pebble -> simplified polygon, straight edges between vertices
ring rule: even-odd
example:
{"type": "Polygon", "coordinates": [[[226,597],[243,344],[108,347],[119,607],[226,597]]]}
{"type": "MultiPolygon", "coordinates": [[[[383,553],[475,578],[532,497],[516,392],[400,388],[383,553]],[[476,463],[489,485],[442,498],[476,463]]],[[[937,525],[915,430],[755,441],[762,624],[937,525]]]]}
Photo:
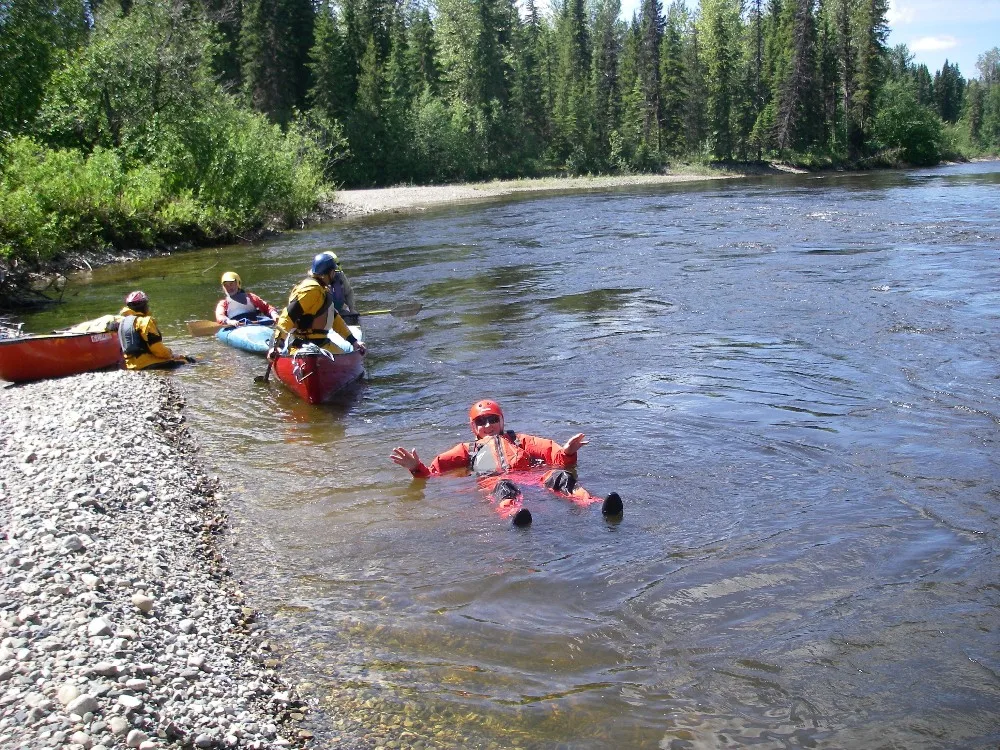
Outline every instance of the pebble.
{"type": "Polygon", "coordinates": [[[264,641],[262,625],[246,614],[255,612],[227,571],[222,548],[204,528],[225,529],[218,485],[195,460],[196,447],[180,416],[181,400],[170,380],[150,373],[100,372],[0,389],[0,747],[100,750],[237,747],[264,750],[309,744],[288,717],[305,709],[277,672],[261,663],[256,645],[264,641]]]}

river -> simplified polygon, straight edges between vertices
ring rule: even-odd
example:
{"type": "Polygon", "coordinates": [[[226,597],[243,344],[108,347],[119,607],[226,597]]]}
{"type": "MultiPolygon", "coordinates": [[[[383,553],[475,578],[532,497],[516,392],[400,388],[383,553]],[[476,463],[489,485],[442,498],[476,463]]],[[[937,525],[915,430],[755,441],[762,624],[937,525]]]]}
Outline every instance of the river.
{"type": "Polygon", "coordinates": [[[321,226],[255,245],[201,250],[98,270],[70,289],[66,306],[28,318],[28,329],[44,330],[114,310],[132,287],[147,290],[168,343],[204,361],[177,373],[204,457],[233,495],[233,556],[306,689],[322,708],[312,716],[320,746],[516,748],[996,748],[1000,738],[1000,468],[1000,163],[901,172],[791,176],[522,198],[321,226]],[[337,251],[366,310],[417,300],[424,308],[416,318],[366,317],[367,381],[333,405],[310,408],[279,386],[254,384],[264,360],[186,335],[184,320],[211,317],[222,270],[238,270],[249,289],[279,303],[318,251],[337,251]],[[468,437],[468,404],[486,396],[503,404],[508,428],[563,440],[582,430],[591,442],[580,451],[579,481],[596,494],[620,491],[626,511],[620,524],[532,488],[525,492],[533,526],[517,530],[498,517],[467,477],[414,482],[387,458],[394,445],[415,446],[425,460],[468,437]]]}

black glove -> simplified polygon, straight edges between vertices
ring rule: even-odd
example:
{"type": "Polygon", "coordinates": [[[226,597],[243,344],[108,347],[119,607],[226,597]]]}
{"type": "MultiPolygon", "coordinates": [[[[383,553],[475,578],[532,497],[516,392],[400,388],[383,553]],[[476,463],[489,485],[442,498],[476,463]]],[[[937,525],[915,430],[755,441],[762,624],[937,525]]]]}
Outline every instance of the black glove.
{"type": "Polygon", "coordinates": [[[188,363],[192,364],[196,362],[196,358],[190,355],[184,355],[183,359],[188,363]]]}

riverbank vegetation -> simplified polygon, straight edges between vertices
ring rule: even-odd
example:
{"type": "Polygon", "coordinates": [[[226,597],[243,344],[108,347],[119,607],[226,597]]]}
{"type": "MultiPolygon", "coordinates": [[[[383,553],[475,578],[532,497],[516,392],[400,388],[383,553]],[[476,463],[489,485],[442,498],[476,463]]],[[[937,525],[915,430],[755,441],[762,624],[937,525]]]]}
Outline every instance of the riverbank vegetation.
{"type": "Polygon", "coordinates": [[[0,0],[0,275],[73,251],[235,238],[269,223],[292,224],[316,207],[328,185],[364,186],[469,181],[527,176],[663,172],[679,165],[779,161],[812,168],[920,165],[1000,150],[1000,49],[980,56],[978,79],[967,80],[949,63],[933,75],[903,47],[886,48],[888,0],[673,0],[644,0],[632,19],[622,20],[620,0],[558,0],[543,11],[534,0],[337,0],[0,0]]]}

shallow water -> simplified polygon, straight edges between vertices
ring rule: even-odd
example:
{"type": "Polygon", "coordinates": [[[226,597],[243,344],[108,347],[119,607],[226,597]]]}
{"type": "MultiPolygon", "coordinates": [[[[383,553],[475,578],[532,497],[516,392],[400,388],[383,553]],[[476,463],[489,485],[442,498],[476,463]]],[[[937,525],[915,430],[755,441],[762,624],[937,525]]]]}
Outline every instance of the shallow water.
{"type": "Polygon", "coordinates": [[[1000,424],[1000,165],[993,163],[901,173],[791,177],[533,198],[322,227],[258,245],[200,251],[96,271],[62,309],[29,319],[29,328],[42,330],[107,312],[134,286],[148,291],[168,342],[207,361],[176,373],[207,458],[239,501],[233,516],[241,572],[295,655],[290,665],[332,709],[314,726],[323,744],[351,734],[336,722],[343,706],[376,725],[368,737],[396,736],[403,747],[806,747],[993,748],[1000,742],[997,437],[1000,424]],[[311,408],[275,385],[254,385],[264,360],[185,335],[183,320],[211,316],[220,272],[235,267],[250,288],[277,303],[322,249],[337,251],[368,310],[414,300],[425,306],[418,318],[367,317],[368,380],[334,405],[311,408]],[[482,396],[502,402],[510,428],[563,440],[583,430],[591,441],[581,452],[579,480],[596,494],[619,490],[627,507],[619,525],[532,488],[526,493],[535,524],[518,531],[497,517],[466,477],[414,482],[387,458],[394,445],[416,446],[425,459],[468,437],[464,411],[482,396]]]}

